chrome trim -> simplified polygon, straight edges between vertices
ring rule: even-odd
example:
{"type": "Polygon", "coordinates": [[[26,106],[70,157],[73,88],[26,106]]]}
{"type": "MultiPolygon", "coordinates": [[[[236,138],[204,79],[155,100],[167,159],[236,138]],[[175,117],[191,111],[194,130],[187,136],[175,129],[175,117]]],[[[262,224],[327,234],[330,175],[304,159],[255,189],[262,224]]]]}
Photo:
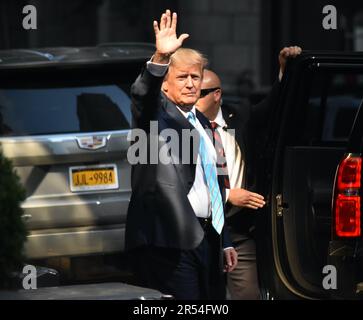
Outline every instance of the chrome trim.
{"type": "Polygon", "coordinates": [[[121,134],[122,135],[127,135],[131,129],[123,129],[125,130],[103,131],[98,132],[76,133],[64,133],[44,135],[22,136],[16,136],[0,137],[0,141],[9,142],[17,142],[17,141],[21,142],[48,141],[54,142],[73,141],[78,137],[86,137],[92,135],[98,135],[96,136],[106,135],[110,137],[113,135],[121,134]]]}

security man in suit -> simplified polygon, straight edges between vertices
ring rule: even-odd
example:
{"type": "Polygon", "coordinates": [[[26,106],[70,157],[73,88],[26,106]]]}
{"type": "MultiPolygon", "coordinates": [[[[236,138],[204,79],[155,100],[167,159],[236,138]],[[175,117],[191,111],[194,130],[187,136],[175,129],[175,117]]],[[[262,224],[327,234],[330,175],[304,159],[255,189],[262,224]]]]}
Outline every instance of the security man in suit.
{"type": "MultiPolygon", "coordinates": [[[[225,177],[228,181],[229,188],[226,189],[226,222],[233,244],[238,254],[238,262],[236,268],[227,275],[229,291],[232,299],[259,299],[260,295],[257,272],[256,251],[254,236],[255,220],[255,211],[265,205],[265,200],[263,196],[253,191],[255,187],[253,160],[257,157],[253,154],[256,150],[255,146],[247,143],[248,137],[256,138],[257,134],[264,136],[266,133],[262,128],[267,126],[266,122],[273,106],[276,102],[279,90],[279,82],[275,84],[267,98],[257,105],[253,106],[243,106],[239,108],[232,108],[222,104],[222,88],[220,79],[213,71],[204,69],[201,96],[197,103],[197,109],[202,112],[210,121],[216,141],[215,145],[220,158],[216,164],[226,164],[223,168],[225,177]]],[[[286,47],[281,50],[279,55],[280,67],[279,79],[281,79],[288,57],[295,57],[301,53],[301,47],[286,47]]]]}
{"type": "Polygon", "coordinates": [[[223,271],[230,272],[236,266],[237,256],[225,229],[224,216],[225,186],[219,183],[217,176],[216,159],[217,155],[212,142],[210,122],[194,107],[199,97],[204,67],[206,62],[203,56],[196,50],[181,48],[183,41],[190,36],[186,34],[176,36],[177,15],[167,10],[161,17],[159,24],[154,20],[154,28],[156,39],[156,49],[155,53],[131,88],[133,124],[133,128],[144,131],[147,135],[134,140],[129,150],[137,150],[136,156],[147,150],[147,161],[141,161],[132,165],[132,194],[129,206],[126,225],[126,248],[130,253],[136,276],[142,285],[156,289],[166,294],[171,294],[177,299],[221,299],[225,297],[223,271]],[[156,161],[150,151],[170,155],[167,161],[156,161]],[[182,139],[185,131],[192,133],[189,139],[182,139]]]}

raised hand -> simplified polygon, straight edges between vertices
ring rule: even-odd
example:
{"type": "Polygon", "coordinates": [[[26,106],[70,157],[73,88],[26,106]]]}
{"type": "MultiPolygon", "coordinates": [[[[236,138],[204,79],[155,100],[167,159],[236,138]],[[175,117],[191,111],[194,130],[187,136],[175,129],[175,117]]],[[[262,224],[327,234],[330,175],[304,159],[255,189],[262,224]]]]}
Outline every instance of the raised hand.
{"type": "Polygon", "coordinates": [[[183,41],[190,36],[187,34],[181,34],[178,39],[176,33],[177,19],[177,15],[175,12],[171,15],[170,10],[166,10],[166,12],[162,14],[159,26],[157,21],[154,21],[153,24],[156,40],[156,52],[153,61],[157,63],[167,63],[170,55],[174,53],[178,48],[182,46],[183,41]]]}
{"type": "Polygon", "coordinates": [[[292,46],[288,47],[285,47],[280,51],[279,56],[280,72],[279,77],[281,81],[281,79],[283,74],[285,70],[287,60],[290,56],[290,58],[294,58],[299,55],[301,54],[302,50],[299,46],[292,46]]]}

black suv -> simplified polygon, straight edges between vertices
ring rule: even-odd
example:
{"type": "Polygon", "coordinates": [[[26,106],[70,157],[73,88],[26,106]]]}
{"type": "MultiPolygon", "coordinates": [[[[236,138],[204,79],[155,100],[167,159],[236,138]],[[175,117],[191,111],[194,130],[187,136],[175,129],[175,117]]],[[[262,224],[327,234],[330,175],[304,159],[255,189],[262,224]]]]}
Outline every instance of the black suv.
{"type": "Polygon", "coordinates": [[[361,287],[363,267],[361,260],[362,226],[362,177],[361,173],[363,124],[363,53],[319,52],[304,52],[301,56],[289,62],[281,84],[281,92],[279,100],[273,111],[267,134],[266,144],[258,157],[258,190],[269,199],[268,205],[258,213],[258,219],[256,239],[260,284],[265,299],[280,299],[301,298],[305,299],[358,298],[361,287]]]}

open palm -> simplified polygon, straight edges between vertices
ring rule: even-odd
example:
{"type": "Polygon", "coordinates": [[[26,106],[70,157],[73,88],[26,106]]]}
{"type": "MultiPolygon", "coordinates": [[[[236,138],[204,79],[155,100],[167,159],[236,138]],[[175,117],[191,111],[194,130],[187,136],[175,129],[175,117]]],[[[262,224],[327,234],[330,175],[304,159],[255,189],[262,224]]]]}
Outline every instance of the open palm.
{"type": "Polygon", "coordinates": [[[166,12],[162,14],[160,21],[160,26],[158,26],[158,22],[155,20],[153,24],[155,33],[156,41],[156,50],[161,54],[169,55],[173,53],[180,47],[181,47],[184,40],[190,36],[187,34],[181,34],[178,39],[176,34],[177,18],[177,14],[175,13],[171,16],[170,10],[166,10],[166,12]]]}

